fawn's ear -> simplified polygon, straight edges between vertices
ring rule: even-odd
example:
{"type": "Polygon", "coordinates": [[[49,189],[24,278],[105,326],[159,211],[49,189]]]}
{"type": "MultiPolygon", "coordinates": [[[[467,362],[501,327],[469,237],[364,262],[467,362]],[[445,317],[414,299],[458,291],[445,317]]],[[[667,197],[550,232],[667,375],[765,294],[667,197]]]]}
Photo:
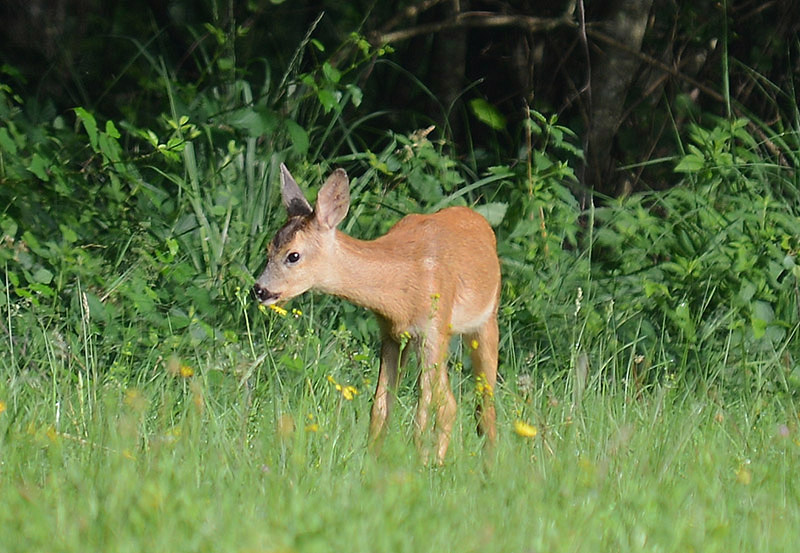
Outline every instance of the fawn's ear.
{"type": "Polygon", "coordinates": [[[281,176],[281,191],[283,203],[290,217],[311,215],[313,211],[312,207],[306,199],[296,182],[284,164],[280,164],[281,176]]]}
{"type": "Polygon", "coordinates": [[[346,173],[343,169],[339,168],[334,171],[329,177],[319,192],[315,211],[317,221],[323,228],[332,229],[336,227],[344,218],[348,212],[350,200],[349,195],[349,180],[346,173]]]}

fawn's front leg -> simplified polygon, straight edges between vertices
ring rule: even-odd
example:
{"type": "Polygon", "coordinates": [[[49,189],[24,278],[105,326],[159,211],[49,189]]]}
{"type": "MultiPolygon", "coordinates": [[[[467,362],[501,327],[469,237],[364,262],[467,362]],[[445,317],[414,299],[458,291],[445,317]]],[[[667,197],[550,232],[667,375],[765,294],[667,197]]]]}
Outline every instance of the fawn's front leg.
{"type": "Polygon", "coordinates": [[[399,375],[400,344],[387,334],[384,334],[381,347],[380,369],[371,413],[369,439],[371,447],[379,449],[396,392],[399,375]]]}

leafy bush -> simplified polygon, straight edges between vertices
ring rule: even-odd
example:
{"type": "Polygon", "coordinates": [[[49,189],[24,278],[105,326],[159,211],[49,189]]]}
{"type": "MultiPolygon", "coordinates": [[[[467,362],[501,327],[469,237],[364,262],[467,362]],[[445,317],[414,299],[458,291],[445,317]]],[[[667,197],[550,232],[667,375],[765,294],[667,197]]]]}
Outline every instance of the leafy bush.
{"type": "Polygon", "coordinates": [[[620,329],[622,340],[630,340],[634,328],[643,335],[642,352],[654,348],[658,340],[679,359],[691,352],[703,367],[705,360],[723,347],[732,347],[736,357],[755,351],[781,352],[797,329],[799,272],[796,260],[800,237],[800,220],[795,206],[775,194],[783,185],[775,179],[786,173],[779,166],[767,162],[750,135],[745,130],[749,122],[740,120],[729,123],[722,120],[711,130],[694,127],[687,154],[677,163],[676,171],[687,175],[683,183],[666,191],[623,198],[595,212],[600,225],[596,235],[596,265],[603,295],[614,300],[619,311],[642,313],[641,321],[630,321],[620,329]]]}

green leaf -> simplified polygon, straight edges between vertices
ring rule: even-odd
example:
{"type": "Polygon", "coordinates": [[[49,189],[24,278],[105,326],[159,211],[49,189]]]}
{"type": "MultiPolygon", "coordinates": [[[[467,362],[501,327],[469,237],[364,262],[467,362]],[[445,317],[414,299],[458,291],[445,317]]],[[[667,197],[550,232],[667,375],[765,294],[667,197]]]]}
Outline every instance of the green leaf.
{"type": "Polygon", "coordinates": [[[31,291],[48,298],[55,296],[55,291],[49,286],[45,284],[34,282],[29,285],[28,288],[31,291]]]}
{"type": "Polygon", "coordinates": [[[676,166],[674,171],[680,173],[694,173],[702,170],[705,164],[704,158],[691,154],[684,156],[676,166]]]}
{"type": "Polygon", "coordinates": [[[97,124],[94,116],[83,108],[77,107],[75,110],[76,115],[83,125],[86,131],[93,150],[98,152],[98,137],[97,124]]]}
{"type": "Polygon", "coordinates": [[[753,329],[754,337],[758,339],[762,338],[766,333],[768,325],[774,322],[775,318],[774,311],[770,303],[758,300],[753,302],[751,313],[751,322],[753,329]]]}
{"type": "Polygon", "coordinates": [[[32,158],[30,164],[27,169],[31,172],[41,180],[47,182],[48,182],[50,178],[47,170],[49,165],[45,159],[39,154],[35,153],[32,158]]]}
{"type": "Polygon", "coordinates": [[[414,170],[408,176],[408,183],[424,203],[432,204],[438,201],[442,198],[443,194],[439,179],[431,175],[425,173],[419,170],[414,170]]]}
{"type": "Polygon", "coordinates": [[[108,120],[106,123],[106,134],[115,139],[120,139],[121,135],[112,120],[108,120]]]}
{"type": "Polygon", "coordinates": [[[173,238],[169,238],[166,240],[166,244],[169,250],[171,256],[175,256],[178,253],[179,249],[179,245],[177,241],[173,238]]]}
{"type": "Polygon", "coordinates": [[[18,230],[18,225],[15,220],[7,216],[3,216],[0,220],[0,229],[2,229],[3,233],[9,237],[14,238],[18,230]]]}
{"type": "Polygon", "coordinates": [[[330,64],[329,62],[325,62],[322,67],[323,73],[328,80],[334,84],[338,84],[341,78],[341,72],[330,64]]]}
{"type": "Polygon", "coordinates": [[[689,307],[686,302],[682,302],[674,309],[673,319],[676,324],[684,333],[685,338],[691,343],[694,343],[696,339],[696,327],[690,313],[689,307]]]}
{"type": "Polygon", "coordinates": [[[62,236],[65,242],[72,244],[78,240],[78,236],[74,230],[70,227],[60,223],[59,227],[62,233],[62,236]]]}
{"type": "Polygon", "coordinates": [[[16,144],[13,139],[8,132],[7,128],[3,127],[4,128],[0,128],[0,147],[7,152],[12,155],[17,155],[17,148],[16,144]]]}
{"type": "Polygon", "coordinates": [[[204,26],[207,31],[213,36],[214,36],[218,44],[221,45],[225,44],[226,36],[225,38],[225,33],[222,29],[215,26],[210,23],[205,23],[204,26]]]}
{"type": "Polygon", "coordinates": [[[756,286],[752,283],[746,280],[744,280],[741,285],[738,295],[743,303],[749,303],[757,291],[756,286]]]}
{"type": "Polygon", "coordinates": [[[351,97],[351,102],[354,107],[359,107],[361,104],[363,98],[363,94],[362,90],[358,87],[349,83],[346,88],[349,93],[350,93],[351,97]]]}
{"type": "Polygon", "coordinates": [[[338,104],[338,99],[336,94],[334,91],[326,89],[319,89],[317,93],[318,98],[325,112],[327,113],[334,109],[338,104]]]}
{"type": "Polygon", "coordinates": [[[508,207],[508,203],[498,202],[494,202],[481,205],[475,207],[474,210],[486,218],[490,225],[494,227],[500,225],[504,218],[508,207]]]}
{"type": "Polygon", "coordinates": [[[766,333],[767,327],[767,321],[756,317],[751,317],[751,323],[753,332],[753,336],[757,339],[763,338],[766,333]]]}
{"type": "Polygon", "coordinates": [[[475,98],[469,102],[469,106],[474,115],[482,122],[495,130],[503,130],[506,126],[506,119],[500,111],[494,106],[481,98],[475,98]]]}
{"type": "Polygon", "coordinates": [[[48,251],[42,247],[37,237],[28,230],[26,230],[22,235],[22,240],[25,245],[36,254],[45,257],[49,258],[48,251]]]}
{"type": "Polygon", "coordinates": [[[243,130],[251,137],[257,137],[274,132],[277,125],[277,119],[274,113],[268,110],[248,108],[242,108],[231,113],[228,119],[228,123],[238,130],[243,130]]]}
{"type": "Polygon", "coordinates": [[[286,127],[292,142],[292,146],[299,156],[300,157],[304,157],[307,153],[309,146],[309,138],[307,133],[304,128],[294,121],[287,118],[286,123],[286,127]]]}
{"type": "Polygon", "coordinates": [[[43,284],[48,284],[52,281],[53,277],[53,273],[45,268],[40,268],[34,272],[32,276],[35,282],[43,284]]]}
{"type": "Polygon", "coordinates": [[[120,161],[122,150],[117,141],[111,136],[105,133],[100,133],[98,137],[98,146],[100,151],[105,158],[113,162],[120,161]]]}

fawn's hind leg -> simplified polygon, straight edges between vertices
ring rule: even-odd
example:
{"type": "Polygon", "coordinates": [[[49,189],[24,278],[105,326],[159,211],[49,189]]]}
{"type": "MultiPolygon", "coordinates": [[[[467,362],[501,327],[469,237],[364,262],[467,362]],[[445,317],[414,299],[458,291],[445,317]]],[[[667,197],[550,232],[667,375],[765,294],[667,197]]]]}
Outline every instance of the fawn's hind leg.
{"type": "Polygon", "coordinates": [[[492,445],[496,440],[496,415],[494,403],[494,394],[497,377],[499,331],[496,315],[492,315],[477,332],[465,335],[466,343],[470,351],[476,383],[476,387],[478,398],[476,409],[476,417],[478,425],[478,432],[486,437],[492,445]]]}

